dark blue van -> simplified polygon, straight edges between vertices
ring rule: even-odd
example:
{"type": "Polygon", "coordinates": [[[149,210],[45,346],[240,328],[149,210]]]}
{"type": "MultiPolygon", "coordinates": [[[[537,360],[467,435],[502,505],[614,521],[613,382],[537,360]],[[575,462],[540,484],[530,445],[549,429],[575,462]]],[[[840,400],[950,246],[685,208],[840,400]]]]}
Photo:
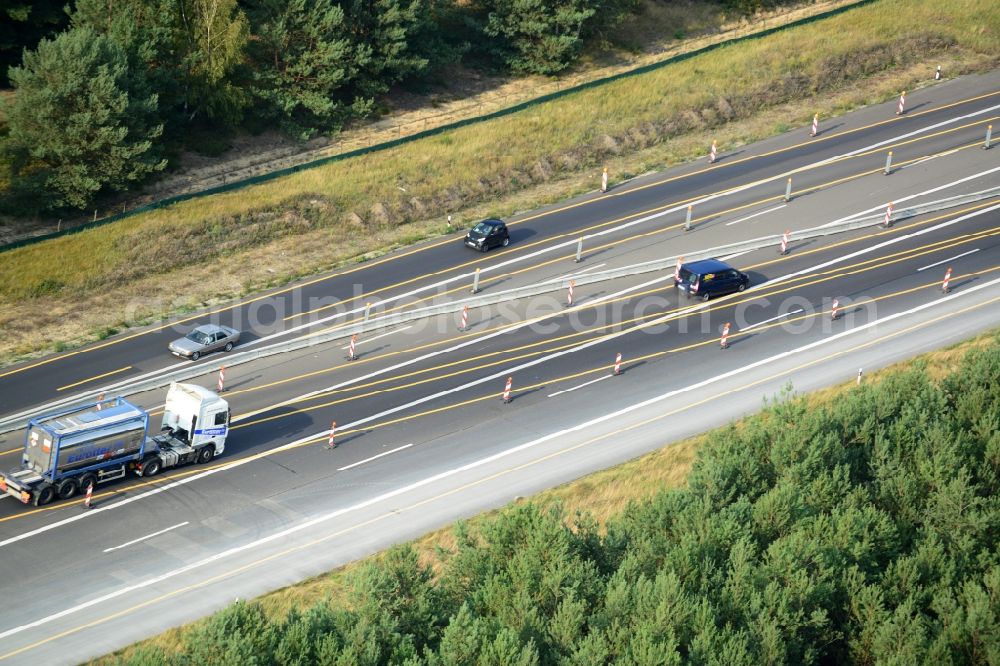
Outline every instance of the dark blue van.
{"type": "Polygon", "coordinates": [[[749,276],[737,270],[725,262],[715,259],[706,259],[698,261],[682,264],[679,273],[675,278],[675,285],[689,297],[696,297],[706,301],[715,296],[744,291],[749,284],[749,276]]]}

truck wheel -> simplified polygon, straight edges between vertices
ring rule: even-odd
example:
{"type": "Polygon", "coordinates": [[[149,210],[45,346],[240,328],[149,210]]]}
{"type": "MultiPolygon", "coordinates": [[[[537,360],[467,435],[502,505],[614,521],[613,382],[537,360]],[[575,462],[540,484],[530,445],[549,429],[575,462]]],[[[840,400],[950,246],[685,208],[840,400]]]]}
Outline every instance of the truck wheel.
{"type": "Polygon", "coordinates": [[[56,491],[60,499],[68,499],[76,495],[78,488],[76,480],[71,478],[61,480],[56,487],[56,491]]]}
{"type": "Polygon", "coordinates": [[[214,445],[209,444],[200,449],[197,456],[197,463],[204,464],[210,462],[214,456],[214,445]]]}
{"type": "Polygon", "coordinates": [[[55,492],[52,486],[45,486],[39,490],[34,499],[34,506],[42,506],[51,502],[55,495],[55,492]]]}
{"type": "Polygon", "coordinates": [[[159,473],[161,469],[161,464],[159,460],[155,458],[147,460],[142,466],[141,471],[143,477],[152,477],[159,473]]]}
{"type": "Polygon", "coordinates": [[[97,484],[96,478],[93,474],[87,473],[82,475],[79,479],[78,483],[78,487],[81,493],[85,493],[88,487],[92,485],[95,489],[97,484]]]}

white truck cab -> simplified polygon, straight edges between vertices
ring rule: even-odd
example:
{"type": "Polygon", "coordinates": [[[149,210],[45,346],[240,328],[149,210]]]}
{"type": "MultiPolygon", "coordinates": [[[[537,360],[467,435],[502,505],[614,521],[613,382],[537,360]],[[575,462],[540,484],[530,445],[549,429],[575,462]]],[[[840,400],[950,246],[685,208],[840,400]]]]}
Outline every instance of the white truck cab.
{"type": "Polygon", "coordinates": [[[196,449],[210,443],[214,443],[214,455],[220,455],[224,450],[230,419],[230,409],[227,401],[214,392],[198,385],[173,382],[168,390],[162,422],[161,431],[170,430],[171,434],[196,449]]]}

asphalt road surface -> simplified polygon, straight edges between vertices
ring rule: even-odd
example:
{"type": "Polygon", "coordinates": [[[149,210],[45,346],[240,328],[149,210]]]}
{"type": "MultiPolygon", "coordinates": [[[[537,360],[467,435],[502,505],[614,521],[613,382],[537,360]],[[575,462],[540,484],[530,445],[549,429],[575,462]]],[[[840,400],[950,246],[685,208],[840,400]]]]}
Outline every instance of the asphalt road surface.
{"type": "MultiPolygon", "coordinates": [[[[792,244],[786,256],[769,247],[727,259],[752,277],[749,291],[703,303],[678,296],[669,274],[649,273],[579,287],[571,307],[560,292],[471,312],[469,331],[457,331],[457,315],[425,319],[359,339],[359,359],[347,362],[344,339],[228,369],[226,397],[233,407],[234,424],[224,457],[207,466],[186,467],[152,479],[134,478],[100,488],[89,512],[75,500],[38,508],[0,499],[0,660],[9,663],[75,663],[208,613],[230,602],[286,585],[451,522],[628,459],[754,411],[790,384],[798,392],[842,382],[888,364],[965,338],[1000,323],[1000,199],[992,198],[878,227],[792,244]],[[337,421],[337,449],[324,447],[332,421],[337,421]],[[514,382],[511,403],[499,399],[507,376],[514,382]],[[953,271],[947,294],[941,280],[949,266],[953,271]],[[616,355],[622,354],[622,374],[611,372],[616,355]],[[719,338],[728,323],[727,349],[719,338]]],[[[173,326],[119,336],[80,351],[5,369],[0,379],[3,415],[178,363],[164,353],[166,342],[197,319],[250,326],[250,343],[306,334],[355,318],[368,300],[380,311],[461,297],[478,266],[486,293],[558,276],[571,276],[829,222],[894,203],[926,202],[997,186],[1000,150],[981,150],[985,125],[1000,118],[1000,74],[946,82],[908,95],[910,112],[896,118],[893,102],[828,121],[816,139],[804,129],[723,154],[717,165],[689,164],[511,220],[513,245],[485,256],[465,250],[457,237],[427,243],[173,326]],[[576,238],[586,235],[584,261],[574,263],[576,238]],[[692,201],[694,229],[683,231],[686,208],[692,201]],[[893,174],[881,173],[887,150],[893,150],[893,174]],[[793,178],[793,200],[783,201],[788,174],[793,178]]],[[[21,432],[0,439],[0,465],[16,465],[21,432]]],[[[157,414],[164,392],[156,390],[131,398],[157,414]]],[[[203,385],[214,385],[220,355],[205,358],[203,385]]]]}

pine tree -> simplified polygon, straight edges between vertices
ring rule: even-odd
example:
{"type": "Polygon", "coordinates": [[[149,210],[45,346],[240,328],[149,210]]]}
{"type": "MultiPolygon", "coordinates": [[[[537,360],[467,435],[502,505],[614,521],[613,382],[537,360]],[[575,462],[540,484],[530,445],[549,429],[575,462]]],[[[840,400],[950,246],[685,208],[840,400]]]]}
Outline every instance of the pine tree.
{"type": "Polygon", "coordinates": [[[494,40],[494,55],[500,58],[512,71],[520,73],[554,74],[566,68],[578,56],[583,43],[582,37],[585,23],[597,13],[598,0],[485,0],[488,16],[484,29],[485,34],[494,40]]]}
{"type": "Polygon", "coordinates": [[[357,74],[356,49],[346,28],[344,9],[330,0],[265,0],[252,11],[255,37],[249,51],[253,62],[252,93],[261,103],[260,116],[265,119],[276,118],[285,130],[301,139],[307,139],[318,132],[332,132],[338,130],[347,118],[366,114],[370,109],[372,100],[358,97],[349,98],[348,86],[357,74]]]}
{"type": "Polygon", "coordinates": [[[36,51],[26,53],[22,67],[11,68],[11,79],[17,91],[9,116],[11,151],[16,156],[15,179],[22,185],[34,186],[44,194],[46,208],[71,207],[83,209],[102,191],[123,191],[166,166],[156,146],[164,128],[157,118],[157,96],[150,91],[143,72],[130,67],[130,58],[123,48],[106,37],[80,27],[61,34],[52,40],[43,40],[36,51]]]}

